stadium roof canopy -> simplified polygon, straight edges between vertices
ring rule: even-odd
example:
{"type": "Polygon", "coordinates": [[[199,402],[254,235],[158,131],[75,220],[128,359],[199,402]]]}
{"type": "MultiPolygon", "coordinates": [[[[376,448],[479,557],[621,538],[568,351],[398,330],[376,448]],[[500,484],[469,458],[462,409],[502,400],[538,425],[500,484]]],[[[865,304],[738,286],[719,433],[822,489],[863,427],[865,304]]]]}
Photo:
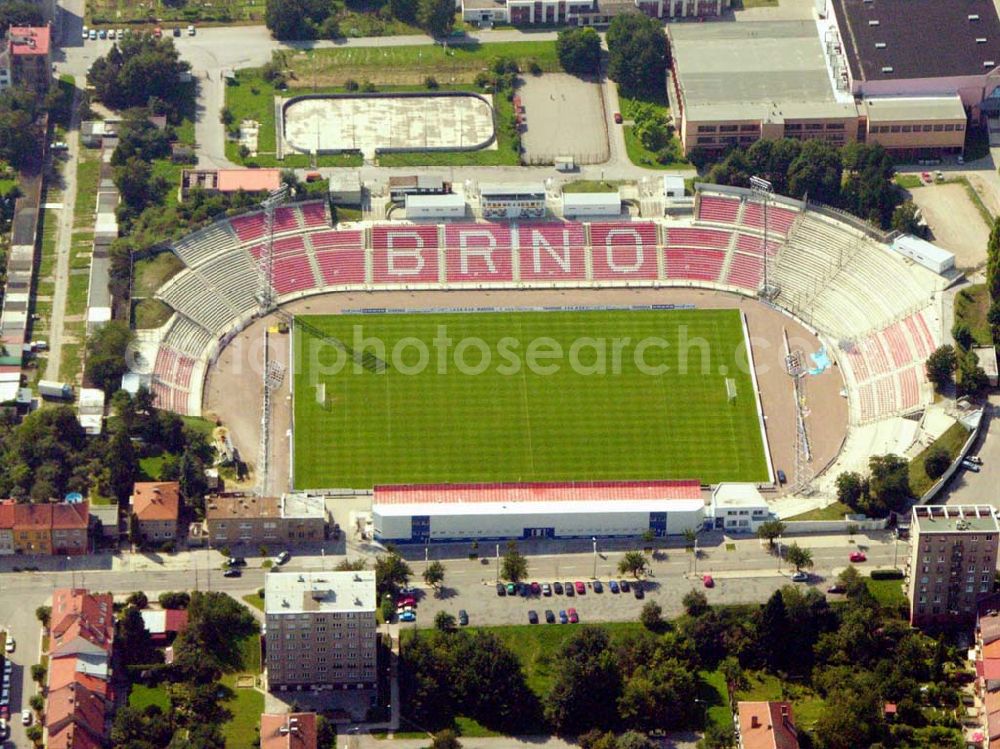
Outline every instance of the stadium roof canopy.
{"type": "Polygon", "coordinates": [[[988,0],[831,0],[852,74],[854,81],[936,78],[981,75],[1000,65],[1000,20],[992,2],[988,0]]]}
{"type": "Polygon", "coordinates": [[[687,118],[694,121],[709,120],[760,120],[778,122],[786,119],[856,117],[857,109],[851,96],[835,94],[816,24],[811,21],[776,21],[768,22],[685,24],[671,24],[668,29],[687,118]]]}

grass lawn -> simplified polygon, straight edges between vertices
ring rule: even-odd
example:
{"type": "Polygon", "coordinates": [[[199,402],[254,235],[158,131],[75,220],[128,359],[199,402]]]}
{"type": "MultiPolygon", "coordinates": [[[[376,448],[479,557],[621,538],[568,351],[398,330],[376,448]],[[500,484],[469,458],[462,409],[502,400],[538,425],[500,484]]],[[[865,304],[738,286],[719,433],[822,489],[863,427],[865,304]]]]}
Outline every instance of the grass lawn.
{"type": "Polygon", "coordinates": [[[17,180],[13,178],[9,179],[0,179],[0,196],[5,195],[13,189],[17,184],[17,180]]]}
{"type": "Polygon", "coordinates": [[[264,599],[255,593],[242,596],[242,600],[253,607],[261,611],[264,611],[264,599]]]}
{"type": "Polygon", "coordinates": [[[82,315],[86,312],[87,306],[89,286],[89,272],[78,269],[71,272],[68,283],[65,311],[66,316],[82,315]]]}
{"type": "Polygon", "coordinates": [[[957,294],[954,305],[955,317],[955,323],[963,322],[968,325],[976,342],[981,345],[992,345],[991,329],[987,319],[987,315],[990,307],[990,298],[988,290],[985,284],[976,284],[965,288],[957,294]]]}
{"type": "Polygon", "coordinates": [[[160,480],[161,471],[168,453],[162,453],[158,455],[144,457],[139,459],[139,468],[144,481],[156,481],[160,480]]]}
{"type": "Polygon", "coordinates": [[[154,256],[136,261],[134,265],[134,285],[133,296],[138,298],[151,296],[165,283],[184,268],[183,262],[171,252],[161,252],[154,256]]]}
{"type": "Polygon", "coordinates": [[[722,728],[732,727],[733,721],[728,702],[728,693],[725,679],[722,673],[718,671],[702,671],[698,673],[712,690],[711,694],[706,695],[706,701],[709,705],[707,713],[708,721],[722,728]]]}
{"type": "Polygon", "coordinates": [[[894,178],[895,184],[904,189],[909,190],[915,189],[923,186],[923,182],[920,177],[921,176],[910,174],[897,174],[894,178]]]}
{"type": "Polygon", "coordinates": [[[535,61],[544,72],[562,72],[554,41],[527,41],[489,44],[472,43],[444,46],[434,45],[351,47],[313,50],[307,54],[286,54],[286,63],[298,87],[342,85],[349,79],[385,84],[420,84],[429,75],[436,77],[441,84],[472,82],[477,73],[499,58],[513,59],[525,71],[535,61]]]}
{"type": "Polygon", "coordinates": [[[158,299],[146,298],[138,301],[133,307],[133,322],[135,328],[140,329],[158,328],[168,321],[174,310],[158,299]]]}
{"type": "Polygon", "coordinates": [[[626,182],[622,180],[577,180],[563,185],[562,190],[565,193],[590,193],[617,192],[619,187],[626,182]]]}
{"type": "Polygon", "coordinates": [[[151,0],[147,2],[137,3],[132,0],[87,0],[85,10],[85,23],[96,24],[147,23],[151,26],[162,24],[180,25],[213,23],[218,24],[263,24],[266,4],[257,0],[215,0],[211,3],[177,3],[166,0],[151,0]]]}
{"type": "Polygon", "coordinates": [[[170,703],[166,690],[163,686],[151,687],[136,683],[132,685],[129,696],[129,706],[139,710],[143,710],[150,705],[157,705],[167,714],[170,709],[170,703]]]}
{"type": "Polygon", "coordinates": [[[253,747],[259,736],[260,717],[264,710],[264,695],[256,689],[236,688],[236,675],[229,674],[222,677],[221,683],[233,691],[234,695],[231,699],[224,700],[222,704],[232,713],[232,718],[221,726],[226,747],[253,747]]]}
{"type": "Polygon", "coordinates": [[[829,520],[843,520],[844,515],[852,512],[851,508],[846,505],[839,502],[834,502],[826,507],[812,510],[795,516],[782,519],[789,521],[806,521],[829,520]]]}
{"type": "Polygon", "coordinates": [[[746,690],[737,692],[737,699],[749,701],[763,701],[790,700],[793,705],[793,712],[796,724],[805,728],[811,727],[819,717],[824,706],[824,701],[811,688],[795,683],[783,682],[775,676],[764,672],[756,672],[749,675],[750,688],[746,690]]]}
{"type": "Polygon", "coordinates": [[[926,458],[932,449],[939,447],[944,448],[953,460],[959,453],[962,446],[969,437],[969,431],[959,423],[955,423],[933,443],[926,448],[909,463],[909,478],[911,490],[915,497],[920,497],[933,486],[934,481],[927,476],[924,465],[926,458]]]}
{"type": "Polygon", "coordinates": [[[619,311],[527,312],[344,316],[311,316],[295,326],[295,342],[303,363],[296,371],[294,414],[296,485],[368,487],[380,483],[406,483],[698,478],[703,482],[764,480],[767,474],[753,388],[742,355],[743,330],[736,310],[619,311]],[[627,338],[633,342],[660,336],[667,344],[646,348],[638,367],[631,347],[611,356],[612,342],[627,338]],[[690,363],[681,361],[683,335],[707,341],[690,363]],[[737,400],[729,404],[723,367],[736,382],[737,400]],[[357,364],[329,340],[345,341],[356,353],[357,364]],[[540,345],[547,352],[564,352],[542,362],[534,360],[540,345]],[[315,400],[317,381],[325,385],[326,405],[315,400]],[[421,345],[428,351],[423,367],[416,366],[421,345]],[[453,343],[441,344],[442,334],[453,343]]]}
{"type": "Polygon", "coordinates": [[[195,416],[181,416],[182,420],[187,427],[203,434],[211,440],[211,432],[215,429],[216,424],[203,418],[195,416]]]}
{"type": "MultiPolygon", "coordinates": [[[[647,150],[638,138],[632,125],[623,125],[623,134],[627,153],[631,162],[638,165],[654,169],[668,169],[690,165],[684,157],[679,160],[662,164],[657,161],[655,152],[647,150]]],[[[665,120],[669,117],[669,107],[665,93],[655,97],[645,98],[628,97],[619,90],[619,105],[622,116],[625,121],[633,120],[639,109],[651,106],[659,116],[665,120]]],[[[678,142],[678,153],[681,153],[678,142]]],[[[675,135],[674,142],[678,140],[675,135]]]]}
{"type": "Polygon", "coordinates": [[[874,580],[870,578],[865,578],[866,585],[873,596],[882,606],[890,608],[908,607],[908,601],[902,587],[904,583],[903,579],[887,580],[874,580]]]}
{"type": "Polygon", "coordinates": [[[82,363],[83,343],[68,343],[64,341],[61,346],[60,371],[60,380],[64,382],[75,382],[77,376],[80,372],[82,368],[82,363]]]}
{"type": "MultiPolygon", "coordinates": [[[[455,727],[460,736],[471,738],[486,738],[503,736],[503,734],[493,731],[483,726],[474,719],[461,716],[455,717],[455,727]]],[[[425,738],[424,734],[416,738],[425,738]]],[[[395,736],[399,737],[398,732],[395,736]]]]}

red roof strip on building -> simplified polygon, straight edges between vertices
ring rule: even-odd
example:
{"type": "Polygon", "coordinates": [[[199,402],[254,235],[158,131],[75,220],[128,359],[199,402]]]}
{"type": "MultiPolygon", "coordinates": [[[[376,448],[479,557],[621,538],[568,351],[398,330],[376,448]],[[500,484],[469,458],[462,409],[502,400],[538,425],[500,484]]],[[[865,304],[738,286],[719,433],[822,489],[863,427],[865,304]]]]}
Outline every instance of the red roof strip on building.
{"type": "Polygon", "coordinates": [[[7,37],[10,42],[11,50],[14,55],[48,55],[50,47],[50,31],[47,27],[10,27],[7,37]]]}
{"type": "Polygon", "coordinates": [[[13,529],[15,513],[14,508],[15,504],[13,500],[6,500],[0,503],[0,529],[13,529]]]}
{"type": "Polygon", "coordinates": [[[700,482],[692,480],[650,481],[635,482],[613,481],[588,482],[512,483],[402,485],[376,486],[374,490],[376,504],[471,503],[551,502],[665,500],[688,500],[701,498],[700,482]]]}

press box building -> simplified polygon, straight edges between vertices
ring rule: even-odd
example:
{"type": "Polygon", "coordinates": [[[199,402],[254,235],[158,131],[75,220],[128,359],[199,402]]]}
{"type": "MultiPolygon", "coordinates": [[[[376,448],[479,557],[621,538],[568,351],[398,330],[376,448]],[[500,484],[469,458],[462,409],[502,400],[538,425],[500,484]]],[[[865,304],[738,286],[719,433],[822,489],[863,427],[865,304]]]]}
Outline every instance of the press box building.
{"type": "Polygon", "coordinates": [[[637,537],[649,531],[660,537],[701,528],[705,512],[705,501],[698,481],[610,482],[457,484],[380,486],[374,488],[372,511],[375,538],[383,542],[404,543],[542,538],[637,537]]]}

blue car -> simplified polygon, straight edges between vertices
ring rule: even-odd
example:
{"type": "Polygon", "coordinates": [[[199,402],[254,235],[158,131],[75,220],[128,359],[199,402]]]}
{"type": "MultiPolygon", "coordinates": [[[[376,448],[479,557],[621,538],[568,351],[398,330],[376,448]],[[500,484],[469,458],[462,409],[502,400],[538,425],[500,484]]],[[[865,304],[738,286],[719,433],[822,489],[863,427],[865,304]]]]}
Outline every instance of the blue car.
{"type": "Polygon", "coordinates": [[[617,581],[613,579],[609,581],[609,588],[611,593],[615,594],[619,593],[619,585],[617,581]]]}
{"type": "Polygon", "coordinates": [[[399,622],[413,622],[416,620],[416,616],[415,612],[410,611],[406,611],[399,615],[399,622]]]}
{"type": "Polygon", "coordinates": [[[568,623],[568,617],[565,610],[560,610],[558,614],[559,620],[562,625],[568,623]]]}
{"type": "Polygon", "coordinates": [[[519,595],[522,597],[528,597],[531,592],[530,586],[526,583],[520,583],[519,586],[519,595]]]}

